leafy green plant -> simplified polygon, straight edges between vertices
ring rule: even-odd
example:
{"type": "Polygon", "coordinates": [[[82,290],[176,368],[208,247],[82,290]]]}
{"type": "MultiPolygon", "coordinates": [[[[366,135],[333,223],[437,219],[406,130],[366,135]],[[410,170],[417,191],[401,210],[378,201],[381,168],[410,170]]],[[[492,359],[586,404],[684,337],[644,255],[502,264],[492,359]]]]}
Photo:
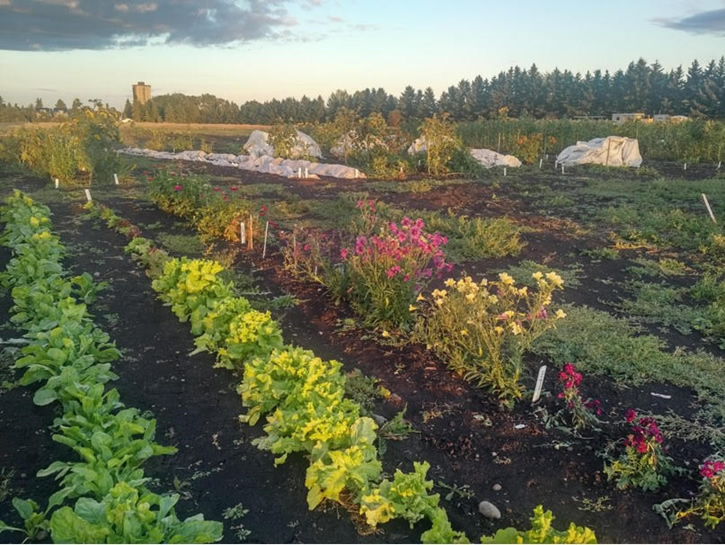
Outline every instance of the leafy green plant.
{"type": "Polygon", "coordinates": [[[499,530],[492,536],[482,536],[481,543],[597,543],[595,534],[590,528],[577,526],[572,522],[566,531],[555,530],[552,525],[554,517],[551,511],[544,511],[540,504],[534,510],[534,515],[531,519],[531,529],[522,531],[512,527],[499,530]]]}

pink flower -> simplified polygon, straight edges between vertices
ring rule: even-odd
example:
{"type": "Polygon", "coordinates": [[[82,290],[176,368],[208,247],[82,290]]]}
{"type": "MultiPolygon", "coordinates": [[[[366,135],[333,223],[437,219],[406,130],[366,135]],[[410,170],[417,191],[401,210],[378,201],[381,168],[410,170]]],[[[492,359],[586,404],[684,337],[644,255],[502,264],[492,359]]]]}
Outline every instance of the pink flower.
{"type": "Polygon", "coordinates": [[[232,191],[237,191],[238,189],[238,187],[236,186],[231,186],[230,189],[232,191]]]}
{"type": "Polygon", "coordinates": [[[631,423],[636,419],[637,415],[637,413],[631,408],[627,410],[625,417],[626,422],[631,423]]]}
{"type": "Polygon", "coordinates": [[[346,248],[342,248],[340,251],[340,256],[343,260],[347,260],[348,254],[348,249],[346,248]]]}
{"type": "Polygon", "coordinates": [[[181,191],[183,188],[183,186],[181,185],[175,185],[174,188],[175,191],[181,191]]]}
{"type": "Polygon", "coordinates": [[[392,278],[401,271],[401,270],[400,266],[395,266],[391,267],[387,272],[387,274],[388,278],[392,278]]]}

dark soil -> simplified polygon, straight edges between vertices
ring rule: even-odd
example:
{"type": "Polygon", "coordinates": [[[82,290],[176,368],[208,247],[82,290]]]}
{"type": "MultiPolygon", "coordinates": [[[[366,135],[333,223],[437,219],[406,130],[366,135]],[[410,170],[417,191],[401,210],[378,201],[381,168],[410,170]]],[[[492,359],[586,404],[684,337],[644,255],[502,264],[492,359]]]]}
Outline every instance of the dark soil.
{"type": "MultiPolygon", "coordinates": [[[[272,251],[264,261],[258,251],[241,255],[238,266],[244,272],[254,269],[260,285],[276,293],[292,293],[303,302],[279,315],[286,340],[376,377],[394,394],[374,411],[388,418],[407,406],[406,416],[418,432],[403,441],[387,441],[383,461],[386,473],[412,469],[412,462],[426,460],[432,465],[428,476],[438,483],[470,487],[474,497],[456,497],[444,502],[455,529],[465,530],[472,540],[506,526],[526,527],[533,508],[540,503],[555,513],[555,527],[564,528],[571,521],[594,528],[600,542],[724,542],[722,531],[709,531],[696,519],[689,530],[682,525],[670,530],[651,506],[670,498],[689,497],[694,491],[692,482],[680,476],[659,492],[617,491],[602,472],[603,461],[595,454],[608,438],[578,439],[544,426],[529,402],[522,402],[512,411],[502,410],[492,397],[456,376],[421,345],[386,346],[371,339],[362,329],[342,330],[341,322],[355,317],[345,306],[336,306],[319,286],[296,281],[285,271],[279,253],[272,251]],[[476,512],[481,500],[491,501],[501,509],[503,520],[490,522],[476,512]],[[586,508],[600,499],[601,510],[586,508]]],[[[425,526],[409,529],[407,524],[390,523],[373,535],[361,535],[348,512],[337,506],[307,511],[304,482],[306,459],[296,455],[276,469],[271,454],[260,451],[250,443],[263,432],[238,423],[242,400],[235,391],[239,378],[213,367],[213,357],[205,354],[189,357],[194,341],[187,327],[156,299],[148,278],[123,252],[124,237],[79,219],[81,207],[65,202],[52,202],[54,228],[71,251],[66,266],[76,273],[85,271],[110,284],[92,309],[98,324],[111,334],[125,355],[114,368],[120,378],[115,384],[125,404],[152,411],[158,420],[158,442],[178,446],[179,452],[146,465],[158,491],[179,491],[187,500],[180,503],[181,515],[203,513],[206,518],[221,520],[223,510],[241,503],[250,512],[241,521],[225,521],[225,542],[238,542],[236,524],[250,530],[249,542],[416,542],[425,526]]],[[[55,489],[52,481],[32,476],[55,459],[71,459],[73,453],[49,439],[54,410],[32,405],[32,390],[19,387],[0,396],[1,467],[16,470],[9,480],[10,494],[44,501],[55,489]]],[[[693,393],[664,383],[622,390],[603,378],[585,377],[584,395],[600,398],[611,421],[620,419],[629,407],[661,413],[670,409],[685,416],[692,414],[693,393]],[[652,396],[652,392],[669,395],[670,399],[652,396]]],[[[419,195],[377,194],[390,204],[442,209],[453,207],[460,213],[492,216],[516,212],[516,207],[489,200],[491,187],[451,185],[419,195]]],[[[520,257],[467,263],[465,269],[475,274],[528,258],[558,268],[572,260],[566,257],[593,243],[573,236],[562,223],[561,227],[524,235],[529,244],[520,257]]],[[[579,287],[565,290],[566,301],[613,311],[607,303],[618,296],[598,280],[619,278],[633,255],[614,262],[577,258],[586,268],[579,287]]],[[[243,183],[279,183],[302,198],[332,197],[340,191],[359,191],[355,181],[325,180],[303,182],[191,163],[187,167],[219,175],[241,177],[243,183]]],[[[163,232],[186,233],[176,220],[147,203],[119,196],[102,201],[135,224],[157,224],[163,232]]],[[[670,453],[679,460],[701,461],[707,454],[702,444],[673,442],[670,453]]],[[[699,346],[703,341],[695,336],[664,336],[675,346],[699,346]]],[[[0,505],[0,520],[15,522],[8,500],[0,505]]],[[[29,189],[45,182],[26,178],[14,180],[13,186],[29,189]]],[[[554,394],[547,394],[539,404],[554,413],[558,407],[554,394]]],[[[544,391],[556,392],[556,372],[548,372],[544,391]]],[[[528,362],[532,371],[549,362],[532,357],[528,362]]],[[[9,303],[6,296],[0,308],[7,314],[9,303]]],[[[2,252],[0,265],[8,260],[8,252],[2,252]]],[[[1,534],[6,541],[16,536],[1,534]]]]}

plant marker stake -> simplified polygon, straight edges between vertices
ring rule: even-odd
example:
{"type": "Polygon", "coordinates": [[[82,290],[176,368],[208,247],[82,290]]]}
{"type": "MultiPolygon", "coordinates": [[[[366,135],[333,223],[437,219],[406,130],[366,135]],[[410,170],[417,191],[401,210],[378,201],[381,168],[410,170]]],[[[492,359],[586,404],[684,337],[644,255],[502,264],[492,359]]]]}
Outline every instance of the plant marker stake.
{"type": "Polygon", "coordinates": [[[248,246],[248,250],[253,250],[253,218],[251,214],[250,213],[249,220],[249,233],[248,246]]]}
{"type": "Polygon", "coordinates": [[[114,179],[115,185],[119,185],[119,179],[117,174],[115,172],[114,175],[114,179]]]}
{"type": "Polygon", "coordinates": [[[360,176],[359,175],[358,169],[355,169],[355,177],[356,179],[360,176]]]}
{"type": "Polygon", "coordinates": [[[55,178],[55,188],[58,189],[59,187],[59,179],[57,178],[55,178]]]}
{"type": "Polygon", "coordinates": [[[720,170],[721,169],[722,161],[719,161],[718,163],[717,170],[720,170]]]}
{"type": "Polygon", "coordinates": [[[532,403],[536,403],[540,398],[543,386],[543,383],[547,367],[546,365],[542,365],[539,370],[534,392],[532,399],[532,403]]]}
{"type": "Polygon", "coordinates": [[[539,169],[541,169],[543,164],[543,159],[540,159],[539,165],[539,169]]]}
{"type": "Polygon", "coordinates": [[[298,167],[298,178],[302,178],[302,171],[301,167],[298,167]]]}
{"type": "Polygon", "coordinates": [[[85,189],[85,194],[88,202],[92,202],[92,199],[91,194],[89,189],[85,189]]]}
{"type": "Polygon", "coordinates": [[[504,177],[508,176],[507,175],[507,169],[508,168],[504,167],[503,172],[504,177]]]}
{"type": "Polygon", "coordinates": [[[716,219],[712,211],[711,207],[705,194],[703,193],[702,192],[702,197],[710,217],[712,219],[713,223],[717,223],[716,219]]]}
{"type": "Polygon", "coordinates": [[[564,174],[565,172],[565,167],[563,163],[561,165],[561,173],[564,174]]]}
{"type": "Polygon", "coordinates": [[[268,237],[269,221],[267,221],[266,224],[265,229],[265,233],[263,247],[263,251],[262,258],[263,260],[266,256],[267,241],[268,237]]]}
{"type": "Polygon", "coordinates": [[[546,154],[546,159],[548,162],[549,155],[550,154],[546,154]]]}
{"type": "Polygon", "coordinates": [[[240,244],[242,244],[242,245],[246,243],[246,231],[245,224],[244,222],[240,222],[240,244]]]}
{"type": "Polygon", "coordinates": [[[296,234],[294,231],[292,236],[293,246],[293,256],[295,267],[297,266],[297,258],[296,239],[296,234]]]}
{"type": "Polygon", "coordinates": [[[687,165],[686,161],[683,165],[683,170],[686,171],[687,169],[687,165]]]}
{"type": "Polygon", "coordinates": [[[305,179],[309,178],[308,169],[306,166],[304,171],[305,179]]]}

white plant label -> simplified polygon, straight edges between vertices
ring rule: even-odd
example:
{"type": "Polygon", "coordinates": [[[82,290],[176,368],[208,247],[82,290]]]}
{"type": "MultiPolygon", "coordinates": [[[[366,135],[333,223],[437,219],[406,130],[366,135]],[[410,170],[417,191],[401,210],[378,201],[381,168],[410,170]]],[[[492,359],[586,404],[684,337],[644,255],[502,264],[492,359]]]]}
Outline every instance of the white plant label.
{"type": "Polygon", "coordinates": [[[716,219],[714,215],[708,200],[705,194],[703,192],[701,195],[709,215],[713,223],[717,223],[716,219]]]}
{"type": "Polygon", "coordinates": [[[88,202],[92,202],[92,199],[91,194],[89,189],[85,189],[85,194],[88,202]]]}
{"type": "Polygon", "coordinates": [[[304,172],[305,179],[309,178],[308,169],[309,168],[305,167],[304,172]]]}
{"type": "Polygon", "coordinates": [[[683,171],[684,169],[686,172],[687,168],[687,163],[684,163],[683,167],[683,171]]]}
{"type": "Polygon", "coordinates": [[[265,227],[265,231],[263,249],[262,259],[266,258],[266,254],[268,235],[269,225],[269,221],[267,221],[265,227]]]}
{"type": "Polygon", "coordinates": [[[661,398],[666,399],[671,399],[672,396],[670,395],[653,392],[651,392],[651,394],[652,396],[661,398]]]}
{"type": "Polygon", "coordinates": [[[114,181],[115,185],[119,185],[119,179],[117,174],[115,172],[114,175],[114,181]]]}
{"type": "Polygon", "coordinates": [[[540,159],[539,164],[539,169],[541,169],[543,164],[543,159],[540,159]]]}
{"type": "Polygon", "coordinates": [[[240,241],[241,245],[246,243],[246,233],[245,222],[240,222],[240,241]]]}
{"type": "Polygon", "coordinates": [[[298,169],[298,178],[302,178],[302,170],[300,166],[298,169]]]}
{"type": "Polygon", "coordinates": [[[544,378],[546,373],[547,367],[546,365],[542,365],[539,370],[534,392],[532,399],[532,403],[536,403],[540,398],[543,386],[544,378]]]}
{"type": "Polygon", "coordinates": [[[58,189],[59,187],[59,179],[57,178],[55,178],[55,188],[58,189]]]}
{"type": "Polygon", "coordinates": [[[507,169],[508,168],[504,167],[503,172],[504,177],[508,176],[507,175],[507,169]]]}

